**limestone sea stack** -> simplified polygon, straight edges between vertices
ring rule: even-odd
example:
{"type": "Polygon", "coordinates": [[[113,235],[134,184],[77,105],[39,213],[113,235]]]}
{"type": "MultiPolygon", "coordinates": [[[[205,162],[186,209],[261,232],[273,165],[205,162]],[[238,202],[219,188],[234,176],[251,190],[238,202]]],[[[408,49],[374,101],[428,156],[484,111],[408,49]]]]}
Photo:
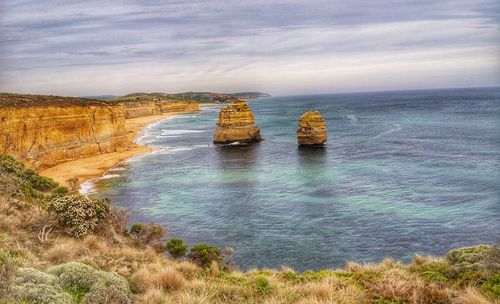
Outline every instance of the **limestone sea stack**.
{"type": "Polygon", "coordinates": [[[297,136],[298,144],[302,146],[321,145],[327,141],[327,131],[324,119],[319,111],[306,111],[300,118],[298,127],[297,132],[297,136]]]}
{"type": "Polygon", "coordinates": [[[259,128],[255,126],[255,120],[250,108],[246,101],[236,101],[226,106],[220,110],[219,117],[217,123],[217,127],[214,135],[213,142],[218,143],[251,142],[257,142],[262,140],[259,128]]]}

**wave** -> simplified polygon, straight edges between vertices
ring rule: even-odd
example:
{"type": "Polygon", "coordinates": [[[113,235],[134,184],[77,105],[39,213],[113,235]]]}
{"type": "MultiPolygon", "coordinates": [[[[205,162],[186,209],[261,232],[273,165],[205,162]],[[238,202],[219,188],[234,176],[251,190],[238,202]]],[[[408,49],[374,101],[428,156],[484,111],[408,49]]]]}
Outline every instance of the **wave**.
{"type": "Polygon", "coordinates": [[[121,167],[117,166],[118,167],[113,167],[108,170],[109,171],[123,171],[127,169],[125,167],[121,167]]]}
{"type": "Polygon", "coordinates": [[[347,118],[353,122],[358,122],[358,118],[354,115],[347,115],[347,118]]]}
{"type": "Polygon", "coordinates": [[[121,176],[118,174],[106,174],[99,178],[100,179],[109,179],[119,177],[121,176]]]}
{"type": "Polygon", "coordinates": [[[81,184],[79,189],[79,193],[84,195],[88,195],[97,193],[97,189],[95,187],[95,181],[98,179],[96,178],[85,181],[81,184]]]}
{"type": "Polygon", "coordinates": [[[158,136],[174,136],[186,134],[199,133],[207,132],[209,130],[202,130],[184,129],[162,129],[162,133],[158,136]]]}
{"type": "Polygon", "coordinates": [[[381,133],[373,137],[371,140],[380,138],[381,137],[392,133],[395,132],[402,130],[401,124],[397,123],[393,125],[396,127],[381,133]]]}

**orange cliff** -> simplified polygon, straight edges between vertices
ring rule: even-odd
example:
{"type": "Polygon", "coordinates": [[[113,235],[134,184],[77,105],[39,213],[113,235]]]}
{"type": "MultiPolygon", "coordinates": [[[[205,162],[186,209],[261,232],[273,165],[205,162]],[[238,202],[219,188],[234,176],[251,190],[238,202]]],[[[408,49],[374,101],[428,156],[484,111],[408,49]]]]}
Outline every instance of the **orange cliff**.
{"type": "Polygon", "coordinates": [[[226,106],[220,110],[216,131],[215,130],[213,141],[215,143],[249,142],[256,142],[262,140],[259,128],[254,125],[255,120],[250,108],[246,101],[237,101],[226,106]]]}
{"type": "Polygon", "coordinates": [[[62,171],[54,166],[71,161],[98,155],[107,154],[108,162],[112,162],[112,154],[133,155],[122,151],[137,150],[133,153],[145,152],[144,148],[138,150],[138,145],[133,143],[133,135],[137,134],[139,126],[143,126],[147,123],[166,117],[171,113],[199,111],[197,102],[143,102],[140,106],[127,102],[108,102],[78,98],[35,95],[22,95],[1,93],[0,98],[0,154],[9,154],[22,161],[29,167],[41,170],[52,167],[56,170],[62,171]],[[151,113],[140,108],[155,108],[151,113]]]}
{"type": "Polygon", "coordinates": [[[78,106],[72,105],[64,107],[51,106],[33,107],[0,107],[0,151],[4,154],[9,154],[20,160],[24,161],[27,166],[39,169],[46,168],[70,160],[96,154],[112,152],[125,149],[128,143],[126,135],[124,112],[122,106],[78,106]]]}

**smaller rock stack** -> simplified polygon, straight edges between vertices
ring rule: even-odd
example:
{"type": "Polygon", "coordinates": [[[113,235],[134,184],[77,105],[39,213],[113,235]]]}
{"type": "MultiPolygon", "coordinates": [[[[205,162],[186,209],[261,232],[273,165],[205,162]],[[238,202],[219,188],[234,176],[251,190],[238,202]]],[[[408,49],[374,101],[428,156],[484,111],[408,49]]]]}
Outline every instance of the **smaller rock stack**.
{"type": "Polygon", "coordinates": [[[327,141],[327,131],[324,119],[319,111],[306,111],[300,118],[298,127],[297,132],[297,138],[299,146],[306,146],[321,145],[327,141]]]}
{"type": "Polygon", "coordinates": [[[254,125],[255,120],[250,108],[246,101],[237,101],[226,106],[220,110],[219,117],[217,123],[217,128],[214,134],[213,142],[216,143],[225,143],[223,144],[238,142],[256,142],[262,140],[259,128],[254,125]]]}

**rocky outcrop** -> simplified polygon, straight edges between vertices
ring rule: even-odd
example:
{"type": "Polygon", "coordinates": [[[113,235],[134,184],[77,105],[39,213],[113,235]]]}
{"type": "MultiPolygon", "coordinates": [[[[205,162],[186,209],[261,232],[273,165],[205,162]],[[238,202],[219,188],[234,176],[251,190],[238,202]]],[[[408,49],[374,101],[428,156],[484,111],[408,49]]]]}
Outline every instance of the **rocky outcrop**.
{"type": "Polygon", "coordinates": [[[220,110],[217,126],[214,136],[213,141],[215,143],[251,142],[262,141],[259,128],[255,126],[255,120],[250,108],[246,102],[242,101],[237,101],[226,106],[220,110]]]}
{"type": "Polygon", "coordinates": [[[324,119],[319,111],[306,111],[300,118],[298,127],[297,132],[297,136],[298,144],[302,146],[321,145],[327,141],[327,131],[324,119]]]}
{"type": "Polygon", "coordinates": [[[80,106],[71,105],[62,107],[55,106],[5,107],[0,107],[0,154],[9,154],[25,162],[27,166],[39,169],[46,168],[67,161],[97,154],[123,150],[128,143],[126,135],[124,111],[122,106],[97,105],[93,106],[80,106]]]}

